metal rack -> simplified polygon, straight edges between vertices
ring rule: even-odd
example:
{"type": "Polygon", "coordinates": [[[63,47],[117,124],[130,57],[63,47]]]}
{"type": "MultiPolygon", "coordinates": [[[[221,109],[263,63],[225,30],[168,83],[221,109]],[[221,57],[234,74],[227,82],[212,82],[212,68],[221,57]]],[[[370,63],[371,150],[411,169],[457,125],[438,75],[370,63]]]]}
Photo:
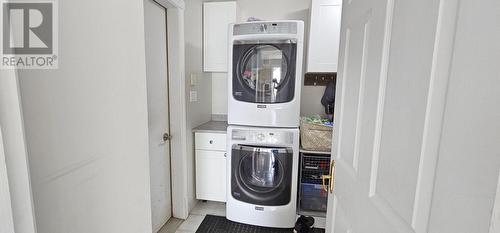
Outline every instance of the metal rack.
{"type": "Polygon", "coordinates": [[[300,161],[298,199],[298,214],[317,217],[326,217],[326,212],[328,195],[327,191],[324,191],[322,187],[322,175],[328,175],[330,167],[330,159],[331,155],[330,152],[321,152],[301,150],[300,155],[300,161]]]}

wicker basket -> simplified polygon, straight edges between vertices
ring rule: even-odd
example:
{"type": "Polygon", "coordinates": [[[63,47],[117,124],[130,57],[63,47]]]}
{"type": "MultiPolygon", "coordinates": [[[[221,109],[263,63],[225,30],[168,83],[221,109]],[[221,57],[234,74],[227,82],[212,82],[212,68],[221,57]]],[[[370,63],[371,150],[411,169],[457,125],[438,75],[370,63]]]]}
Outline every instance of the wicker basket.
{"type": "Polygon", "coordinates": [[[331,152],[332,139],[333,129],[332,127],[316,124],[311,124],[302,119],[300,129],[301,140],[301,144],[302,148],[306,150],[327,152],[331,152]]]}

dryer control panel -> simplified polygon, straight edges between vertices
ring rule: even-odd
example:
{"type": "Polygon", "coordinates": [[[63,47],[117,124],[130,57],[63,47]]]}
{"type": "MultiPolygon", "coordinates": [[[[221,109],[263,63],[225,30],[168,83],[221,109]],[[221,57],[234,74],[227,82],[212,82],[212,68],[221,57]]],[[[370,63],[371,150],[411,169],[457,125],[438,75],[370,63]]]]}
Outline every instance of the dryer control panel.
{"type": "Polygon", "coordinates": [[[239,35],[260,34],[297,34],[297,22],[259,22],[257,21],[252,23],[234,24],[233,35],[239,35]]]}

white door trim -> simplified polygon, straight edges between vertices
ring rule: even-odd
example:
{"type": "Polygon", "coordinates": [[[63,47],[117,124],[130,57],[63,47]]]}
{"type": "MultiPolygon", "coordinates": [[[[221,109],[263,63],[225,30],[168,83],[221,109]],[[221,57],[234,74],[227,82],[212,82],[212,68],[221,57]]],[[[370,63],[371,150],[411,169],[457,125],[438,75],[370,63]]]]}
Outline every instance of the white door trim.
{"type": "Polygon", "coordinates": [[[15,233],[14,228],[13,214],[12,210],[10,194],[8,178],[6,165],[5,160],[4,146],[1,127],[0,128],[0,205],[3,208],[0,208],[0,232],[11,233],[15,233]]]}
{"type": "Polygon", "coordinates": [[[167,9],[167,20],[168,62],[169,82],[170,88],[169,92],[170,106],[170,131],[172,136],[171,145],[171,179],[172,205],[173,217],[183,219],[187,219],[189,212],[188,200],[186,197],[188,196],[187,171],[187,159],[186,155],[188,150],[187,145],[187,120],[185,88],[185,63],[184,30],[184,7],[185,5],[183,0],[154,0],[167,9]]]}
{"type": "Polygon", "coordinates": [[[492,214],[489,233],[495,233],[500,231],[500,173],[499,175],[495,201],[492,214]]]}
{"type": "Polygon", "coordinates": [[[1,141],[3,144],[2,152],[5,157],[4,161],[9,181],[10,202],[12,213],[14,227],[16,232],[31,233],[36,233],[36,224],[34,210],[29,165],[26,146],[19,88],[17,70],[4,70],[0,71],[1,75],[0,82],[0,126],[3,133],[3,138],[1,141]]]}
{"type": "Polygon", "coordinates": [[[154,0],[158,3],[168,9],[179,9],[183,10],[185,9],[185,5],[184,0],[154,0]]]}

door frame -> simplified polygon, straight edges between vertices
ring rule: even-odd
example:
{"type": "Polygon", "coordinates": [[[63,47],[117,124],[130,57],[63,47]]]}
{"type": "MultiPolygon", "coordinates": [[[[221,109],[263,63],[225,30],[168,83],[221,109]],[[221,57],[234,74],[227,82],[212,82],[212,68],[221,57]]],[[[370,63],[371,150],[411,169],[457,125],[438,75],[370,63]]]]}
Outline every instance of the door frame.
{"type": "MultiPolygon", "coordinates": [[[[0,190],[1,197],[0,204],[4,202],[10,202],[6,206],[10,207],[13,227],[17,231],[29,233],[36,233],[36,225],[30,174],[24,130],[24,125],[21,104],[17,69],[0,70],[0,102],[0,129],[3,133],[0,138],[0,167],[5,165],[6,177],[6,181],[9,186],[5,189],[0,190]],[[3,196],[7,190],[7,196],[3,196]]],[[[7,216],[0,216],[1,219],[7,216]]]]}
{"type": "Polygon", "coordinates": [[[7,167],[5,161],[4,144],[2,134],[2,130],[0,127],[0,206],[3,206],[0,210],[0,232],[10,233],[14,233],[14,223],[12,205],[7,171],[7,167]]]}
{"type": "Polygon", "coordinates": [[[188,167],[186,155],[188,151],[187,144],[187,123],[185,70],[184,23],[184,14],[185,4],[183,0],[154,0],[159,4],[165,8],[167,12],[167,49],[168,71],[170,112],[176,114],[170,114],[170,121],[175,123],[170,125],[170,131],[172,136],[170,153],[171,169],[172,216],[176,218],[187,219],[189,212],[188,200],[186,197],[188,196],[187,165],[188,167]]]}
{"type": "MultiPolygon", "coordinates": [[[[490,224],[490,228],[489,233],[499,232],[497,231],[500,230],[500,174],[499,172],[497,188],[494,203],[494,205],[491,218],[490,224]]],[[[0,152],[1,154],[1,150],[0,152]]]]}

